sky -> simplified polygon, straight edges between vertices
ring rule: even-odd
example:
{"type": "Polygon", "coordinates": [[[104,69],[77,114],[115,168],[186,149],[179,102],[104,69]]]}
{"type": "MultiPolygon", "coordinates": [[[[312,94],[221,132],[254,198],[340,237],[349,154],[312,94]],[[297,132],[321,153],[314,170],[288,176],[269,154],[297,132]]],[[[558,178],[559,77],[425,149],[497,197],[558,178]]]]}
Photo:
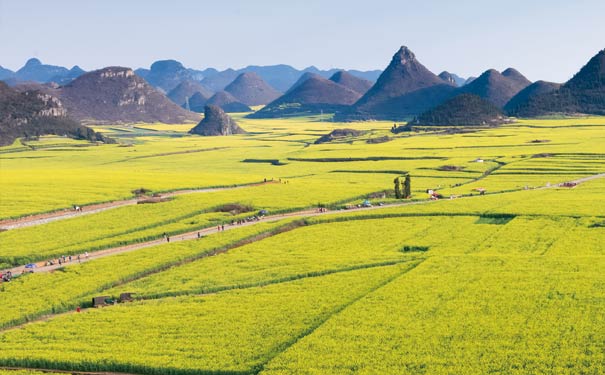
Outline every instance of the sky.
{"type": "Polygon", "coordinates": [[[15,71],[29,58],[36,57],[45,63],[70,67],[76,64],[88,71],[110,65],[147,67],[156,60],[175,59],[192,68],[240,68],[249,65],[288,64],[300,69],[312,65],[322,69],[335,68],[367,70],[384,69],[400,45],[407,45],[425,66],[437,74],[444,70],[466,77],[478,75],[491,67],[500,71],[513,66],[532,80],[566,81],[605,45],[605,0],[511,0],[507,1],[477,0],[363,0],[213,0],[172,0],[168,1],[146,0],[0,0],[0,65],[15,71]]]}

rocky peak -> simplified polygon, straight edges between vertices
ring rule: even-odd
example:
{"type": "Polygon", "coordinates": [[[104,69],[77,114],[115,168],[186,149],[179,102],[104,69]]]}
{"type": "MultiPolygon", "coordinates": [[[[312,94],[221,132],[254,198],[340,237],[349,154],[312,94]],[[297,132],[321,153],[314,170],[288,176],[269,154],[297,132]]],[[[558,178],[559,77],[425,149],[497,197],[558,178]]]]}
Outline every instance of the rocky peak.
{"type": "Polygon", "coordinates": [[[189,133],[207,136],[221,136],[238,134],[242,134],[246,133],[243,129],[238,126],[234,120],[223,111],[220,107],[213,105],[206,105],[204,113],[204,119],[197,125],[189,131],[189,133]]]}
{"type": "Polygon", "coordinates": [[[416,61],[415,55],[414,54],[409,48],[405,46],[401,46],[400,48],[393,57],[392,62],[393,63],[404,65],[408,64],[408,63],[416,61]]]}
{"type": "Polygon", "coordinates": [[[137,75],[130,68],[113,66],[83,74],[60,89],[60,97],[64,103],[70,115],[77,119],[88,121],[92,120],[104,122],[151,122],[180,123],[199,120],[199,116],[185,110],[175,104],[137,75]]]}
{"type": "Polygon", "coordinates": [[[103,69],[99,71],[99,76],[102,78],[108,78],[125,77],[123,78],[133,77],[135,74],[133,70],[129,68],[115,67],[109,67],[103,69]]]}

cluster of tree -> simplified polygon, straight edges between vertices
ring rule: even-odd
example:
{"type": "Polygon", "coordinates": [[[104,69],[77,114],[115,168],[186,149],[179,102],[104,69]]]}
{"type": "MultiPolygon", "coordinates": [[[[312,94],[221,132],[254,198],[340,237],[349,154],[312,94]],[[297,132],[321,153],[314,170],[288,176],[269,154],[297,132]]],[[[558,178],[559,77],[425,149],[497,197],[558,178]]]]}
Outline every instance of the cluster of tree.
{"type": "Polygon", "coordinates": [[[405,199],[411,197],[411,179],[409,174],[407,174],[402,178],[401,176],[394,179],[394,185],[395,195],[397,199],[405,199]]]}
{"type": "Polygon", "coordinates": [[[497,106],[486,100],[474,94],[461,94],[436,107],[427,111],[416,118],[412,123],[415,125],[441,125],[448,126],[471,125],[497,125],[505,122],[505,118],[502,112],[497,106]]]}
{"type": "Polygon", "coordinates": [[[605,89],[573,90],[563,86],[560,90],[530,98],[527,102],[512,110],[511,114],[516,116],[531,117],[553,114],[554,113],[583,113],[599,115],[605,115],[605,89]]]}

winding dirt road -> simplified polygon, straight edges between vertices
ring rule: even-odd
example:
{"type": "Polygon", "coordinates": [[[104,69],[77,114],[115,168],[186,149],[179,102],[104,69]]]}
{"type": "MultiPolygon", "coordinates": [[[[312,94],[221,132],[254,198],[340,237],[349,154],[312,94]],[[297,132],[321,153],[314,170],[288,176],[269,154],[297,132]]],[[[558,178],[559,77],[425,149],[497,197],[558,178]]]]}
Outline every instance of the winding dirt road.
{"type": "MultiPolygon", "coordinates": [[[[252,221],[237,225],[229,225],[225,226],[225,231],[247,226],[254,225],[261,222],[273,222],[290,218],[305,218],[319,216],[339,214],[363,211],[370,211],[403,206],[432,203],[436,201],[428,200],[423,200],[384,205],[380,206],[362,207],[353,208],[349,210],[341,210],[320,212],[315,209],[305,210],[282,214],[267,216],[258,221],[252,221]]],[[[108,256],[158,245],[168,242],[166,238],[138,243],[91,252],[86,256],[82,255],[78,262],[77,257],[72,257],[72,262],[68,262],[61,265],[56,264],[48,266],[43,262],[36,263],[35,272],[49,272],[59,268],[92,260],[108,256]]],[[[223,232],[216,227],[212,227],[180,234],[170,237],[170,242],[177,242],[198,239],[198,233],[202,236],[223,232]]],[[[569,182],[578,184],[600,178],[605,178],[605,173],[589,176],[569,182]]],[[[14,274],[19,274],[29,270],[25,269],[24,266],[19,266],[2,272],[10,271],[14,274]]],[[[550,186],[540,187],[536,189],[547,189],[559,187],[560,184],[554,184],[550,186]]],[[[460,197],[456,199],[466,199],[483,197],[480,195],[460,197]]],[[[175,195],[188,193],[182,191],[171,193],[175,195]]],[[[214,190],[223,190],[229,188],[219,188],[214,190]]],[[[209,188],[202,191],[214,191],[209,188]]],[[[59,216],[57,220],[64,216],[59,216]]]]}
{"type": "MultiPolygon", "coordinates": [[[[131,205],[136,205],[140,201],[151,198],[152,197],[141,197],[96,204],[81,206],[81,211],[76,212],[74,209],[65,209],[52,212],[26,216],[15,219],[10,219],[0,220],[0,230],[8,230],[44,224],[54,221],[92,214],[120,207],[131,205]]],[[[277,182],[263,182],[225,187],[210,188],[190,189],[178,190],[159,194],[153,197],[157,199],[169,198],[174,196],[197,193],[205,193],[228,190],[232,190],[273,183],[277,182]]]]}
{"type": "MultiPolygon", "coordinates": [[[[423,204],[433,202],[432,201],[416,201],[378,206],[354,208],[347,210],[326,211],[320,212],[315,209],[305,210],[282,214],[266,216],[259,220],[246,222],[242,224],[226,225],[224,231],[255,225],[264,222],[273,222],[290,218],[305,218],[323,215],[340,214],[353,212],[366,211],[403,206],[408,205],[423,204]]],[[[35,263],[34,273],[53,271],[60,268],[81,263],[108,256],[123,253],[167,243],[167,239],[162,238],[160,239],[111,248],[88,253],[88,255],[81,254],[79,261],[76,256],[72,256],[72,261],[61,264],[46,265],[45,261],[35,263]]],[[[218,227],[212,227],[180,234],[169,237],[169,243],[198,239],[198,235],[203,236],[224,232],[218,230],[218,227]]],[[[20,266],[5,270],[1,272],[11,271],[14,274],[19,274],[31,271],[23,266],[20,266]]]]}

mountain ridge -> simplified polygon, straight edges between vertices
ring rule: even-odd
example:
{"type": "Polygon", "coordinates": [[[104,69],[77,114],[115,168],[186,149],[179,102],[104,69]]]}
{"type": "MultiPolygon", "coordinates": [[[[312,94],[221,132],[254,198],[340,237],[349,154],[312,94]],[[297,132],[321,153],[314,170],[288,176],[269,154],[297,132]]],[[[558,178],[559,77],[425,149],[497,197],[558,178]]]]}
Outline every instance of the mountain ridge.
{"type": "Polygon", "coordinates": [[[199,120],[199,115],[187,111],[178,106],[136,74],[130,68],[118,67],[109,67],[84,74],[68,84],[57,89],[59,98],[63,101],[70,115],[77,120],[107,123],[124,122],[147,122],[180,123],[199,120]]]}

